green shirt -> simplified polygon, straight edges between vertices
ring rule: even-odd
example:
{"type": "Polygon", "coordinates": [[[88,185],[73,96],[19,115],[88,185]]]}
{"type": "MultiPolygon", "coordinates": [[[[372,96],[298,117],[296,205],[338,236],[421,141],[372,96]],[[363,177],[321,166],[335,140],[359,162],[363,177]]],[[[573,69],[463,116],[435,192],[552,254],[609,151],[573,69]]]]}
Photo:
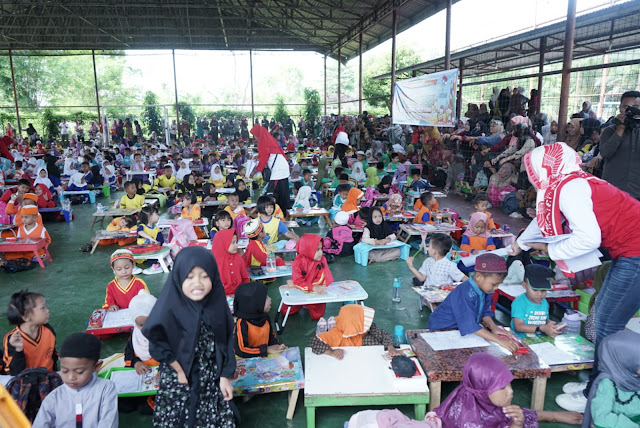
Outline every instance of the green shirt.
{"type": "Polygon", "coordinates": [[[596,394],[591,403],[592,420],[596,428],[607,428],[611,427],[622,428],[637,428],[640,423],[640,399],[637,395],[627,404],[624,405],[617,402],[615,398],[615,390],[617,389],[619,400],[625,402],[630,399],[634,392],[628,392],[616,387],[614,383],[611,379],[604,379],[599,382],[596,394]]]}

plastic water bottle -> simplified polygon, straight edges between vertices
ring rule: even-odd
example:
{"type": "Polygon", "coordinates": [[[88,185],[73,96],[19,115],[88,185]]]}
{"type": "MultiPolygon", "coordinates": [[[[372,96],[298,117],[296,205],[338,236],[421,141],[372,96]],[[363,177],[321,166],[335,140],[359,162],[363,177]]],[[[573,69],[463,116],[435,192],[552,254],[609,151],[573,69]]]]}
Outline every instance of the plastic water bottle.
{"type": "Polygon", "coordinates": [[[393,296],[392,301],[397,303],[402,301],[399,294],[402,284],[402,278],[399,277],[394,279],[393,286],[393,296]]]}
{"type": "Polygon", "coordinates": [[[104,212],[104,208],[102,204],[100,203],[98,203],[96,207],[97,214],[98,213],[102,213],[104,212]]]}
{"type": "Polygon", "coordinates": [[[394,346],[398,347],[406,342],[405,335],[404,327],[401,325],[396,325],[394,329],[394,346]]]}
{"type": "Polygon", "coordinates": [[[269,250],[267,255],[266,266],[266,271],[269,272],[274,272],[277,270],[276,265],[276,259],[275,255],[273,251],[269,250]]]}

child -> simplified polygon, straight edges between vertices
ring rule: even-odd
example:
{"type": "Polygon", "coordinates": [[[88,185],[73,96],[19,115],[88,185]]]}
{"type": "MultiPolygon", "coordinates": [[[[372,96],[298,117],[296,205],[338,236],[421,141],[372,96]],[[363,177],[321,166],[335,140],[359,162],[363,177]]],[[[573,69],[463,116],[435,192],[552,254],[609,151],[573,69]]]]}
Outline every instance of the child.
{"type": "Polygon", "coordinates": [[[448,428],[461,428],[473,426],[481,426],[485,428],[500,428],[507,427],[538,428],[538,421],[561,422],[573,425],[580,424],[583,416],[575,412],[565,412],[535,411],[512,404],[513,390],[510,383],[513,379],[511,372],[504,362],[498,358],[485,353],[476,353],[469,357],[463,368],[462,382],[446,399],[441,405],[433,410],[442,421],[442,426],[448,428]]]}
{"type": "MultiPolygon", "coordinates": [[[[22,217],[20,212],[23,207],[29,206],[33,206],[37,207],[38,200],[38,196],[34,193],[25,193],[20,200],[17,195],[14,199],[13,196],[7,205],[6,204],[5,210],[6,214],[12,215],[16,216],[13,219],[13,224],[18,227],[22,226],[23,222],[22,217]]],[[[36,220],[36,223],[43,224],[42,216],[38,213],[36,220]]],[[[13,236],[13,233],[10,234],[13,236]]]]}
{"type": "Polygon", "coordinates": [[[140,290],[131,300],[129,304],[129,310],[133,322],[134,328],[125,348],[124,354],[125,367],[131,367],[135,368],[136,373],[140,375],[150,372],[150,367],[159,366],[159,362],[152,358],[149,351],[149,342],[142,332],[143,327],[151,312],[157,300],[156,298],[144,290],[140,290]]]}
{"type": "Polygon", "coordinates": [[[422,224],[436,224],[431,219],[431,211],[433,207],[437,204],[436,199],[432,193],[427,191],[421,194],[419,199],[422,206],[419,211],[415,218],[413,219],[413,223],[422,224]]]}
{"type": "Polygon", "coordinates": [[[414,285],[429,287],[450,284],[469,279],[466,275],[458,269],[455,263],[446,258],[447,253],[449,252],[452,246],[452,240],[450,236],[442,233],[435,233],[430,235],[430,240],[427,248],[429,257],[425,260],[418,271],[413,266],[414,257],[409,257],[405,260],[407,265],[414,276],[414,285]]]}
{"type": "Polygon", "coordinates": [[[593,382],[589,391],[588,400],[584,415],[583,427],[637,427],[639,422],[640,408],[640,355],[637,350],[640,339],[640,335],[627,329],[607,336],[597,347],[599,373],[593,382]]]}
{"type": "Polygon", "coordinates": [[[492,218],[492,215],[487,210],[489,206],[489,200],[486,194],[478,194],[474,200],[474,206],[477,212],[483,213],[488,217],[487,225],[487,229],[493,234],[497,229],[492,218]]]}
{"type": "Polygon", "coordinates": [[[402,215],[404,213],[402,195],[398,193],[390,195],[389,200],[382,205],[381,210],[384,216],[389,217],[398,215],[402,215]]]}
{"type": "MultiPolygon", "coordinates": [[[[457,286],[433,312],[428,320],[427,329],[432,330],[458,329],[462,336],[473,333],[486,340],[494,342],[512,352],[516,351],[518,346],[515,341],[497,336],[498,330],[493,318],[491,307],[492,294],[502,282],[506,275],[507,271],[506,263],[504,258],[494,254],[483,254],[476,259],[475,272],[468,280],[457,286]],[[489,329],[481,327],[480,323],[489,329]]],[[[500,333],[510,335],[506,330],[501,330],[500,333]]]]}
{"type": "Polygon", "coordinates": [[[211,175],[209,181],[215,185],[217,187],[222,187],[224,186],[225,178],[222,172],[221,168],[219,164],[216,164],[212,166],[211,175]]]}
{"type": "Polygon", "coordinates": [[[340,185],[346,185],[350,188],[352,187],[350,183],[349,182],[349,176],[345,173],[340,173],[337,177],[337,184],[340,185]]]}
{"type": "Polygon", "coordinates": [[[144,290],[149,291],[145,282],[134,275],[133,271],[141,272],[141,269],[136,267],[136,263],[132,253],[128,250],[124,249],[119,249],[112,254],[110,260],[110,264],[115,277],[107,286],[105,300],[102,308],[111,311],[115,311],[128,308],[132,298],[138,294],[140,290],[144,290]]]}
{"type": "Polygon", "coordinates": [[[218,231],[230,229],[233,223],[231,216],[226,210],[221,210],[216,213],[214,221],[214,227],[211,228],[210,235],[210,239],[214,239],[214,238],[218,231]]]}
{"type": "Polygon", "coordinates": [[[278,241],[279,237],[279,234],[283,234],[290,239],[298,240],[299,238],[295,233],[289,230],[281,219],[274,216],[275,208],[276,205],[274,199],[268,196],[262,196],[258,199],[257,208],[259,214],[259,218],[263,225],[266,236],[266,244],[272,244],[278,241]]]}
{"type": "Polygon", "coordinates": [[[164,167],[164,173],[154,180],[154,189],[163,188],[168,188],[175,191],[176,185],[176,177],[172,175],[173,171],[173,167],[171,163],[167,163],[164,167]]]}
{"type": "Polygon", "coordinates": [[[544,266],[536,264],[530,264],[525,267],[525,274],[522,284],[526,291],[525,293],[518,296],[512,303],[512,310],[511,330],[520,337],[533,336],[544,333],[553,338],[561,333],[556,328],[556,323],[549,319],[549,305],[546,299],[547,291],[551,290],[552,286],[550,278],[554,277],[554,273],[548,268],[544,266]]]}
{"type": "Polygon", "coordinates": [[[375,187],[380,183],[380,179],[378,176],[378,171],[376,167],[372,166],[368,167],[365,171],[367,176],[367,179],[364,186],[368,188],[369,187],[375,187]]]}
{"type": "Polygon", "coordinates": [[[217,232],[212,242],[212,253],[214,254],[216,262],[219,267],[220,278],[224,287],[225,295],[233,295],[237,287],[242,283],[249,281],[249,276],[245,266],[245,262],[240,254],[238,254],[237,233],[235,227],[217,232]]]}
{"type": "Polygon", "coordinates": [[[333,204],[330,210],[329,210],[332,221],[336,214],[341,211],[342,207],[348,196],[350,189],[349,185],[338,185],[335,191],[335,195],[333,199],[333,204]]]}
{"type": "Polygon", "coordinates": [[[399,165],[400,165],[400,161],[399,154],[394,152],[395,153],[392,153],[390,157],[391,161],[392,162],[387,165],[387,169],[394,171],[396,171],[397,170],[399,165]]]}
{"type": "Polygon", "coordinates": [[[327,259],[331,259],[333,255],[342,256],[349,256],[354,254],[353,247],[355,244],[352,229],[347,225],[350,217],[347,212],[342,211],[337,213],[334,222],[335,226],[331,229],[329,231],[323,241],[323,251],[329,255],[327,259]]]}
{"type": "MultiPolygon", "coordinates": [[[[395,240],[396,236],[387,223],[383,218],[382,210],[378,207],[373,207],[370,211],[370,216],[364,229],[361,241],[366,244],[374,246],[381,246],[389,244],[395,240]]],[[[374,249],[369,252],[369,263],[394,260],[400,257],[400,248],[374,249]]]]}
{"type": "Polygon", "coordinates": [[[126,193],[127,194],[123,195],[120,201],[120,209],[141,209],[144,205],[145,196],[137,194],[137,187],[135,181],[126,181],[123,186],[126,193]]]}
{"type": "Polygon", "coordinates": [[[346,212],[349,214],[351,214],[358,211],[360,202],[364,194],[360,189],[353,187],[348,192],[346,200],[342,206],[340,210],[346,212]]]}
{"type": "Polygon", "coordinates": [[[332,349],[338,347],[371,346],[383,345],[392,356],[398,354],[394,347],[393,339],[391,335],[378,327],[373,322],[375,311],[374,309],[357,304],[344,305],[340,310],[339,315],[335,319],[336,325],[328,331],[312,336],[310,340],[310,345],[314,354],[324,354],[329,355],[339,360],[343,359],[344,355],[346,351],[342,349],[332,349]]]}
{"type": "Polygon", "coordinates": [[[387,195],[390,193],[391,189],[392,179],[393,181],[392,176],[388,175],[385,175],[380,182],[377,187],[378,192],[382,195],[387,195]]]}
{"type": "Polygon", "coordinates": [[[34,182],[34,187],[38,185],[38,184],[42,184],[48,189],[51,191],[54,191],[54,186],[50,179],[48,177],[48,172],[46,168],[44,167],[40,167],[37,172],[37,174],[36,178],[34,182]]]}
{"type": "Polygon", "coordinates": [[[271,299],[268,295],[268,287],[260,281],[241,284],[236,291],[234,301],[234,316],[237,320],[234,327],[235,353],[240,358],[265,357],[269,354],[280,354],[287,347],[279,342],[272,327],[269,312],[271,308],[271,299]]]}
{"type": "Polygon", "coordinates": [[[246,216],[246,213],[244,209],[240,204],[240,199],[238,194],[236,192],[227,195],[227,201],[228,205],[225,209],[230,215],[233,221],[237,216],[246,216]]]}
{"type": "Polygon", "coordinates": [[[184,181],[184,177],[191,174],[191,170],[188,167],[186,162],[184,161],[180,161],[178,165],[179,165],[179,168],[176,173],[176,178],[178,182],[180,182],[184,181]]]}
{"type": "Polygon", "coordinates": [[[137,231],[138,235],[137,244],[140,245],[152,243],[163,245],[164,243],[164,238],[162,233],[157,225],[159,218],[158,212],[156,208],[152,206],[145,206],[140,213],[137,231]]]}
{"type": "Polygon", "coordinates": [[[481,212],[477,212],[472,215],[466,230],[462,237],[461,243],[460,247],[462,251],[468,251],[472,254],[477,254],[480,250],[488,251],[492,251],[496,249],[496,246],[491,236],[491,233],[487,231],[487,227],[488,219],[487,215],[481,212]]]}
{"type": "Polygon", "coordinates": [[[195,178],[193,174],[186,174],[188,175],[184,176],[182,181],[178,186],[181,192],[185,193],[188,192],[196,192],[196,182],[195,178]]]}
{"type": "Polygon", "coordinates": [[[411,177],[412,181],[409,187],[409,189],[413,191],[420,192],[427,191],[431,189],[431,187],[427,179],[422,178],[418,169],[411,169],[411,177]]]}
{"type": "Polygon", "coordinates": [[[308,186],[313,188],[314,184],[312,178],[312,171],[308,169],[304,169],[302,172],[302,182],[303,186],[308,186]]]}
{"type": "MultiPolygon", "coordinates": [[[[46,250],[51,243],[51,239],[49,233],[43,225],[40,216],[40,223],[36,223],[39,216],[37,205],[27,205],[20,208],[20,213],[22,224],[18,229],[17,234],[17,238],[21,238],[30,239],[36,241],[45,238],[45,247],[38,250],[39,257],[43,257],[46,256],[46,250]]],[[[25,251],[23,252],[13,252],[5,253],[5,259],[9,260],[13,260],[21,258],[25,258],[29,260],[35,260],[33,251],[25,251]]]]}
{"type": "Polygon", "coordinates": [[[202,247],[185,247],[178,253],[171,273],[141,333],[149,340],[150,356],[160,363],[160,379],[155,408],[153,423],[155,427],[202,426],[231,427],[235,426],[230,402],[234,396],[230,381],[235,375],[236,363],[234,352],[233,319],[229,310],[219,273],[213,255],[202,247]]]}
{"type": "MultiPolygon", "coordinates": [[[[263,241],[267,236],[261,221],[258,219],[254,219],[245,224],[244,230],[249,242],[242,257],[245,261],[246,268],[250,268],[252,266],[266,266],[267,262],[267,250],[263,241]]],[[[276,266],[281,266],[285,265],[284,259],[276,256],[276,266]]]]}
{"type": "Polygon", "coordinates": [[[134,154],[134,160],[132,164],[131,165],[131,171],[140,172],[144,171],[145,169],[145,165],[143,160],[142,159],[142,155],[138,153],[134,154]]]}
{"type": "Polygon", "coordinates": [[[101,344],[98,338],[86,333],[74,333],[67,337],[63,342],[60,352],[61,377],[64,384],[49,393],[43,401],[33,424],[34,428],[83,426],[90,427],[118,427],[117,391],[114,383],[109,380],[99,378],[96,374],[102,364],[100,357],[101,344]]]}
{"type": "Polygon", "coordinates": [[[201,218],[201,210],[200,206],[196,204],[197,201],[197,197],[195,193],[190,192],[186,193],[182,196],[182,204],[183,208],[181,212],[180,218],[185,218],[193,221],[201,218]]]}
{"type": "Polygon", "coordinates": [[[247,203],[251,203],[251,197],[250,192],[247,188],[245,181],[242,179],[237,179],[235,183],[235,192],[238,196],[239,198],[239,202],[243,204],[247,203]]]}
{"type": "MultiPolygon", "coordinates": [[[[133,216],[124,216],[120,217],[115,217],[107,226],[106,230],[109,232],[120,231],[124,232],[128,232],[133,230],[137,230],[136,218],[133,216]]],[[[136,240],[135,236],[130,238],[100,239],[99,245],[110,245],[116,243],[120,246],[123,246],[133,244],[136,240]]],[[[95,238],[92,238],[92,242],[94,242],[95,238]]]]}
{"type": "MultiPolygon", "coordinates": [[[[333,277],[323,254],[322,242],[322,238],[315,234],[304,234],[298,242],[296,247],[297,253],[292,265],[292,279],[287,281],[288,288],[297,288],[309,293],[313,292],[320,294],[326,292],[326,287],[333,282],[333,277]]],[[[311,319],[318,320],[324,315],[326,304],[323,303],[319,304],[314,304],[304,305],[309,311],[311,319]]],[[[291,306],[289,314],[294,314],[301,310],[303,306],[291,306]]],[[[286,314],[289,306],[282,303],[280,311],[282,315],[286,314]]]]}
{"type": "MultiPolygon", "coordinates": [[[[68,185],[66,191],[84,191],[88,190],[88,185],[85,179],[84,172],[78,171],[70,177],[68,185]]],[[[74,197],[70,199],[75,203],[85,203],[89,201],[88,195],[84,194],[78,198],[74,197]]]]}
{"type": "Polygon", "coordinates": [[[357,183],[361,185],[365,183],[367,179],[367,176],[364,171],[364,168],[361,161],[357,161],[353,164],[352,168],[351,179],[355,180],[357,183]]]}
{"type": "Polygon", "coordinates": [[[58,353],[55,349],[56,335],[52,327],[48,324],[50,314],[44,296],[38,293],[23,290],[12,295],[10,301],[7,312],[7,317],[10,324],[18,326],[6,334],[3,341],[4,352],[3,356],[4,368],[8,375],[15,376],[26,369],[37,367],[44,367],[50,371],[57,370],[58,353]]]}

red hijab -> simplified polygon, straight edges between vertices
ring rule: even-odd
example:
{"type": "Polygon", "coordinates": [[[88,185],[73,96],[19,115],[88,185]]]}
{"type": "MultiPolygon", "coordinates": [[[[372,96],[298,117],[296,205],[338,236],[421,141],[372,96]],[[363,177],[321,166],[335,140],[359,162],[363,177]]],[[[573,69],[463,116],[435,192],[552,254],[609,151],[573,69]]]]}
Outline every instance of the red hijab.
{"type": "Polygon", "coordinates": [[[51,207],[55,207],[55,202],[53,198],[52,194],[45,184],[39,182],[36,186],[42,190],[42,194],[38,198],[37,204],[39,208],[51,207]],[[45,198],[46,195],[46,200],[45,198]]]}
{"type": "Polygon", "coordinates": [[[215,258],[218,268],[221,280],[225,290],[225,295],[233,295],[237,287],[241,284],[249,281],[249,276],[245,266],[244,258],[237,253],[231,255],[228,250],[235,235],[237,239],[237,233],[235,228],[218,231],[215,236],[212,243],[212,252],[215,258]]]}
{"type": "Polygon", "coordinates": [[[322,238],[315,234],[304,234],[297,243],[296,249],[298,254],[295,259],[292,265],[292,281],[297,287],[306,291],[311,291],[315,285],[323,285],[327,286],[334,281],[326,259],[324,256],[318,261],[314,260],[314,257],[322,238]]]}
{"type": "Polygon", "coordinates": [[[258,138],[258,153],[259,161],[256,168],[258,171],[262,171],[266,165],[271,154],[280,154],[284,156],[285,154],[281,147],[272,135],[263,126],[256,124],[250,131],[254,136],[258,138]]]}

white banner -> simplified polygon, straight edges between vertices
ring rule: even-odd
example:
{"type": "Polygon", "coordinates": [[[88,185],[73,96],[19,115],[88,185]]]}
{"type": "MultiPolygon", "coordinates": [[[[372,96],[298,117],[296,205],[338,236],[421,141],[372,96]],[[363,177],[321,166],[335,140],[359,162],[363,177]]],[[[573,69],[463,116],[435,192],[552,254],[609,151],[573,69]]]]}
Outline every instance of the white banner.
{"type": "Polygon", "coordinates": [[[445,71],[417,77],[396,82],[393,89],[392,122],[396,124],[424,126],[454,127],[456,123],[456,97],[458,78],[458,68],[445,71]]]}

